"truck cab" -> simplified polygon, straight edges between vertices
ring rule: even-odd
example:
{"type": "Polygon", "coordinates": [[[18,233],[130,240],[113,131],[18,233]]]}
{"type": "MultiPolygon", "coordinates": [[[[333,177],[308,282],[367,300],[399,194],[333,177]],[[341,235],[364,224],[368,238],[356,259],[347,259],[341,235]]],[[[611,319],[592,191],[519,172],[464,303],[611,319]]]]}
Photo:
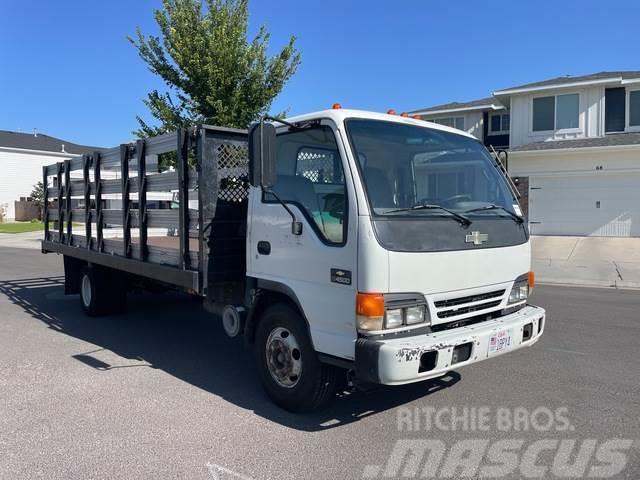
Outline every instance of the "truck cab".
{"type": "Polygon", "coordinates": [[[544,331],[545,310],[526,303],[534,282],[527,225],[521,215],[517,198],[497,160],[471,135],[448,127],[400,116],[336,108],[289,119],[255,125],[250,132],[250,165],[254,165],[249,191],[246,248],[246,274],[251,283],[252,296],[248,325],[255,329],[255,345],[259,371],[268,393],[279,404],[290,409],[323,403],[333,392],[336,372],[348,368],[356,381],[393,385],[411,383],[444,375],[452,370],[536,343],[544,331]]]}

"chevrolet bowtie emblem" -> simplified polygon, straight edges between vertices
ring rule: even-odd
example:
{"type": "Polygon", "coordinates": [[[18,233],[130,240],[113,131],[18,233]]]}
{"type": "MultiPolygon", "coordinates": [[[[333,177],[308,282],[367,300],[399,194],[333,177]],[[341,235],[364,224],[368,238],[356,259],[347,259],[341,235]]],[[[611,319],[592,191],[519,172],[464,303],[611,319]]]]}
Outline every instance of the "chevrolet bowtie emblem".
{"type": "Polygon", "coordinates": [[[483,234],[477,231],[472,231],[471,233],[466,235],[465,238],[465,242],[468,243],[472,243],[475,245],[480,245],[484,242],[488,241],[488,234],[483,234]]]}

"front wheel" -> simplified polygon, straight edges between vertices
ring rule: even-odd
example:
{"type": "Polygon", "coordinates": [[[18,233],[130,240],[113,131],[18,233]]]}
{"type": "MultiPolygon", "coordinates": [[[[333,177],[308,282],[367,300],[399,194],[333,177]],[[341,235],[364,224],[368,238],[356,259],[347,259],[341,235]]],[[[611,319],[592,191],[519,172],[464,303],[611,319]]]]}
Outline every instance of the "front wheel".
{"type": "Polygon", "coordinates": [[[257,327],[255,346],[255,353],[258,371],[264,387],[268,395],[276,404],[289,411],[296,412],[312,411],[326,404],[335,394],[338,381],[339,369],[320,363],[314,350],[304,324],[304,320],[296,310],[288,305],[278,304],[270,307],[264,312],[257,327]]]}

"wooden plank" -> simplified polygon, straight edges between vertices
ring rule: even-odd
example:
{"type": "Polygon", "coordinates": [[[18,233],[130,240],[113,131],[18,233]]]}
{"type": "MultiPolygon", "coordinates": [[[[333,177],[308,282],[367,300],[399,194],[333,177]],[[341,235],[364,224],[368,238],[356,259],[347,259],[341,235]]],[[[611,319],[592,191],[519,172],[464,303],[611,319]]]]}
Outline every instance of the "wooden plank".
{"type": "Polygon", "coordinates": [[[70,159],[69,162],[70,172],[73,171],[82,170],[83,166],[83,158],[80,154],[80,156],[76,156],[70,159]]]}
{"type": "Polygon", "coordinates": [[[84,178],[81,180],[70,179],[70,192],[72,197],[84,197],[85,193],[85,185],[84,178]]]}
{"type": "MultiPolygon", "coordinates": [[[[179,228],[179,211],[176,209],[146,209],[147,219],[147,228],[179,228]]],[[[122,221],[122,211],[119,209],[101,209],[105,225],[123,226],[122,221]]],[[[138,209],[130,209],[130,227],[135,228],[140,226],[138,209]]],[[[189,209],[189,224],[197,226],[199,211],[195,209],[189,209]]],[[[83,214],[84,210],[80,209],[76,209],[72,211],[77,215],[83,214]]],[[[97,210],[91,211],[93,217],[97,218],[97,210]]],[[[51,216],[52,220],[57,216],[51,216]]]]}
{"type": "Polygon", "coordinates": [[[101,151],[101,167],[105,170],[116,169],[120,164],[120,147],[113,147],[115,148],[106,149],[101,151]]]}
{"type": "Polygon", "coordinates": [[[146,141],[146,151],[147,155],[156,155],[169,152],[171,151],[175,151],[176,143],[177,132],[170,132],[165,134],[154,137],[148,138],[146,141]]]}
{"type": "MultiPolygon", "coordinates": [[[[177,267],[180,262],[179,245],[179,237],[149,237],[147,262],[162,265],[169,265],[177,267]]],[[[109,238],[104,240],[104,250],[103,254],[122,257],[123,245],[123,238],[109,238]]],[[[86,236],[73,234],[70,246],[85,249],[87,245],[86,236]]],[[[140,260],[140,245],[136,237],[132,241],[131,254],[129,258],[140,260]]],[[[199,264],[198,254],[194,253],[190,265],[187,267],[196,271],[199,264]]],[[[52,232],[51,242],[58,243],[58,236],[56,232],[52,232]]],[[[197,239],[191,239],[191,244],[193,248],[194,252],[197,252],[197,239]]]]}
{"type": "MultiPolygon", "coordinates": [[[[147,175],[147,187],[148,191],[174,191],[178,190],[179,176],[177,171],[169,171],[155,174],[147,175]]],[[[197,172],[193,169],[188,169],[188,190],[195,190],[197,186],[197,172]]]]}
{"type": "MultiPolygon", "coordinates": [[[[178,190],[178,173],[174,170],[165,172],[147,175],[147,192],[169,192],[178,190]]],[[[116,179],[107,179],[101,180],[102,186],[102,194],[121,194],[122,184],[121,179],[116,179]]],[[[72,180],[71,181],[72,188],[71,191],[72,196],[77,197],[84,197],[84,180],[72,180]]],[[[195,170],[189,169],[188,190],[196,190],[197,182],[197,174],[195,170]]],[[[130,193],[137,193],[139,188],[137,181],[130,183],[130,193]]],[[[90,187],[91,195],[95,194],[95,182],[91,182],[90,187]]]]}
{"type": "Polygon", "coordinates": [[[57,174],[58,168],[58,164],[62,162],[57,162],[46,166],[47,172],[47,176],[56,176],[57,174]]]}

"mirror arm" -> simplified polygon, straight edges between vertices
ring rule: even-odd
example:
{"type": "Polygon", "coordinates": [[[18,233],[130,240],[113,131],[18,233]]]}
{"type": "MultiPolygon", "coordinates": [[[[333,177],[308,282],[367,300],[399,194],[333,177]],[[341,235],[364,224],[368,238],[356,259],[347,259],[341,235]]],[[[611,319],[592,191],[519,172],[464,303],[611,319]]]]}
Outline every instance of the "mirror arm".
{"type": "Polygon", "coordinates": [[[292,235],[301,235],[303,227],[301,222],[297,221],[295,214],[291,210],[286,204],[273,190],[263,187],[262,188],[263,192],[273,195],[275,199],[279,202],[292,218],[291,231],[292,235]]]}

